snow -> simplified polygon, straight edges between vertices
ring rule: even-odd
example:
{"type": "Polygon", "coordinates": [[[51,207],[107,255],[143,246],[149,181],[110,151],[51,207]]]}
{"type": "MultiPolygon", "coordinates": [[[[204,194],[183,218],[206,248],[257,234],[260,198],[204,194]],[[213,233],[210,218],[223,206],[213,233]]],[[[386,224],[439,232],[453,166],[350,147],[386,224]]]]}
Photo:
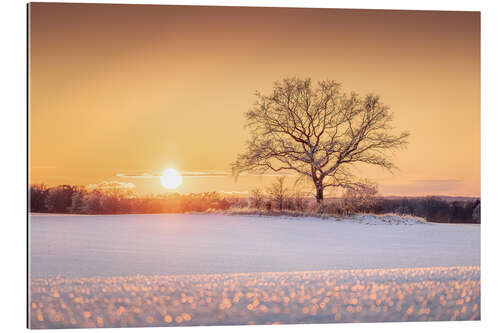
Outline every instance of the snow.
{"type": "Polygon", "coordinates": [[[179,215],[121,215],[107,216],[31,215],[30,222],[30,300],[29,324],[33,328],[111,327],[252,324],[456,320],[480,320],[480,226],[428,223],[412,217],[359,215],[344,219],[308,217],[195,214],[179,215]]]}
{"type": "Polygon", "coordinates": [[[166,214],[155,215],[72,216],[62,215],[34,215],[30,217],[30,276],[35,277],[80,277],[150,275],[310,271],[321,270],[456,266],[480,266],[480,225],[468,225],[427,223],[411,217],[358,215],[347,219],[299,217],[235,216],[208,214],[166,214]]]}
{"type": "Polygon", "coordinates": [[[371,225],[412,225],[426,223],[424,219],[418,217],[408,216],[402,216],[390,214],[382,215],[358,214],[352,218],[352,221],[364,224],[371,225]]]}
{"type": "Polygon", "coordinates": [[[366,270],[345,270],[302,272],[196,275],[144,276],[92,278],[32,278],[31,283],[30,323],[32,328],[111,327],[207,325],[293,323],[369,322],[398,321],[459,320],[480,320],[480,267],[457,267],[409,268],[366,270]]]}
{"type": "Polygon", "coordinates": [[[302,215],[272,215],[260,214],[253,212],[235,211],[230,213],[220,213],[223,215],[240,215],[253,217],[268,216],[272,216],[276,219],[288,219],[303,220],[306,218],[314,218],[333,221],[342,222],[356,223],[370,225],[412,225],[426,223],[425,219],[418,217],[405,215],[404,216],[393,214],[384,214],[380,215],[368,214],[357,214],[352,216],[338,217],[306,213],[302,213],[302,215]]]}

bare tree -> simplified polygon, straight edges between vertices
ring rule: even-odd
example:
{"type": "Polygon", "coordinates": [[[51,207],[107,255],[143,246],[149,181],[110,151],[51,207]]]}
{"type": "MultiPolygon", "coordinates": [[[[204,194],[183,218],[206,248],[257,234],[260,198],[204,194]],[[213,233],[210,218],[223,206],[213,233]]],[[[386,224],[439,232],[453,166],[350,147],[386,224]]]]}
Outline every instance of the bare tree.
{"type": "Polygon", "coordinates": [[[85,187],[81,186],[76,186],[71,198],[71,205],[68,209],[69,212],[75,214],[82,214],[86,213],[85,210],[85,199],[86,192],[85,187]]]}
{"type": "Polygon", "coordinates": [[[267,190],[269,194],[270,199],[275,202],[277,207],[281,211],[283,210],[285,201],[287,197],[288,191],[288,190],[285,186],[285,177],[283,176],[277,179],[267,190]]]}
{"type": "Polygon", "coordinates": [[[261,209],[264,205],[265,197],[264,192],[259,188],[254,188],[250,193],[250,203],[251,207],[253,207],[257,209],[261,209]]]}
{"type": "Polygon", "coordinates": [[[303,192],[299,190],[295,190],[293,194],[293,203],[294,209],[301,212],[305,211],[307,205],[307,201],[305,195],[307,195],[303,192]]]}
{"type": "Polygon", "coordinates": [[[233,172],[237,177],[241,172],[292,171],[314,183],[317,203],[322,203],[325,189],[340,187],[347,188],[363,185],[365,181],[354,176],[352,172],[352,166],[361,163],[379,166],[388,170],[395,168],[387,153],[406,145],[409,132],[391,134],[393,116],[388,107],[381,102],[379,97],[371,94],[361,97],[357,93],[346,94],[341,91],[341,84],[336,81],[319,81],[316,89],[312,89],[311,79],[289,78],[275,83],[272,93],[267,96],[257,92],[255,105],[246,113],[246,125],[251,135],[245,152],[239,156],[233,165],[233,172]]]}
{"type": "Polygon", "coordinates": [[[349,188],[344,192],[343,197],[343,207],[345,212],[349,214],[360,211],[363,212],[367,212],[375,206],[376,202],[376,196],[378,192],[377,186],[373,184],[365,184],[365,185],[354,187],[349,188]]]}

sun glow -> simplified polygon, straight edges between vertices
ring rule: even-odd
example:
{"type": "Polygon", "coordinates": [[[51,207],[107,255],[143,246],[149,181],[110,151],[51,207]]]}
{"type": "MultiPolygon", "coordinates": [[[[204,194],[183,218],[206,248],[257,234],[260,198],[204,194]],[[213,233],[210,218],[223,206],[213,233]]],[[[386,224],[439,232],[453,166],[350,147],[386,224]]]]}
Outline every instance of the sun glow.
{"type": "Polygon", "coordinates": [[[165,170],[160,178],[162,184],[165,188],[170,189],[175,189],[181,185],[182,183],[182,177],[178,171],[172,168],[168,168],[170,169],[165,170]]]}

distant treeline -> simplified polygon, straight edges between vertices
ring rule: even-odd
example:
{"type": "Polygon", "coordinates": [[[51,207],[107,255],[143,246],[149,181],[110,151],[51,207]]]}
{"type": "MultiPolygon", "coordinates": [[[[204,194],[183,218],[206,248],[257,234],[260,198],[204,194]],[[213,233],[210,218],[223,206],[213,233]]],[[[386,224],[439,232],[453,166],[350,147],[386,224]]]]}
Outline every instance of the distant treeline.
{"type": "Polygon", "coordinates": [[[400,215],[408,215],[424,217],[427,221],[449,223],[480,223],[480,199],[464,200],[446,201],[438,197],[424,197],[422,198],[390,198],[392,199],[379,198],[377,203],[373,211],[375,213],[394,213],[400,215]]]}
{"type": "Polygon", "coordinates": [[[341,215],[347,215],[355,213],[373,213],[378,214],[393,213],[401,215],[410,215],[424,218],[428,221],[447,223],[480,223],[480,199],[445,200],[439,197],[415,197],[387,198],[376,196],[376,192],[346,192],[342,198],[326,198],[320,208],[314,198],[308,197],[300,193],[292,193],[283,187],[276,186],[264,191],[258,189],[251,191],[248,198],[225,196],[216,192],[136,196],[131,192],[118,189],[89,189],[79,186],[62,185],[54,187],[48,187],[44,185],[31,185],[30,190],[29,206],[30,212],[72,214],[135,214],[158,213],[179,213],[251,209],[259,211],[320,212],[324,214],[341,215]]]}
{"type": "Polygon", "coordinates": [[[130,214],[153,213],[168,213],[201,212],[211,210],[226,210],[230,208],[230,202],[216,192],[182,195],[178,193],[162,195],[134,196],[131,192],[117,189],[99,189],[89,190],[83,187],[66,185],[48,188],[44,185],[32,185],[30,189],[30,212],[84,214],[130,214]]]}

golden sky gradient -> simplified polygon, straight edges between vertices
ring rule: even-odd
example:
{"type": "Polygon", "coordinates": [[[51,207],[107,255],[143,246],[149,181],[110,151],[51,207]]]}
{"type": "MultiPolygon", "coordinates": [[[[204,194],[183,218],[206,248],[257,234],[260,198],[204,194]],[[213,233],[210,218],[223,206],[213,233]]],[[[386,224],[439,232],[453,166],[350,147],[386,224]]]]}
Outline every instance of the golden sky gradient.
{"type": "Polygon", "coordinates": [[[166,193],[156,175],[170,166],[182,171],[184,179],[178,193],[211,191],[244,192],[257,186],[264,187],[274,177],[260,176],[243,176],[237,183],[230,175],[230,164],[243,149],[248,134],[244,128],[244,113],[254,101],[253,91],[269,92],[274,82],[288,76],[312,77],[313,81],[329,78],[343,82],[345,89],[364,93],[375,92],[394,110],[396,129],[411,131],[408,149],[396,153],[395,160],[400,169],[392,174],[372,168],[360,168],[360,173],[377,181],[383,195],[480,195],[480,12],[397,11],[313,9],[67,4],[34,3],[30,5],[30,177],[32,183],[88,185],[109,182],[131,183],[137,193],[166,193]]]}

